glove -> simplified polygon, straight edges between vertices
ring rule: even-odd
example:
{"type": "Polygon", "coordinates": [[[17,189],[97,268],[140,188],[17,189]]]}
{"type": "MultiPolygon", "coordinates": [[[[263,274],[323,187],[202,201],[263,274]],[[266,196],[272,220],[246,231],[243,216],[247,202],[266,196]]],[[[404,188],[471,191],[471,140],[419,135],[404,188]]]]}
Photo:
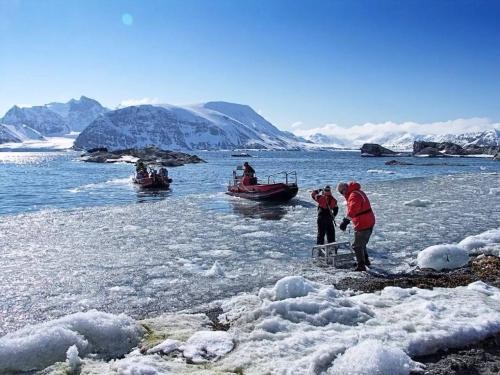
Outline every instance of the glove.
{"type": "Polygon", "coordinates": [[[347,226],[350,222],[350,220],[346,218],[345,217],[339,227],[341,229],[339,230],[345,231],[347,228],[347,226]]]}

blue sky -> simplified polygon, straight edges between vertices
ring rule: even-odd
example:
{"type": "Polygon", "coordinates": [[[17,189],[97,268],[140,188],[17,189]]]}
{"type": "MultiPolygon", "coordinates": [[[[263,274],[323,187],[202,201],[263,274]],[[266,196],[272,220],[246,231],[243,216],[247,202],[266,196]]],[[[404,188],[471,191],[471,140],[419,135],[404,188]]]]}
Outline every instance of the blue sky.
{"type": "Polygon", "coordinates": [[[0,0],[0,115],[14,104],[37,105],[87,95],[112,108],[124,100],[147,98],[173,104],[187,104],[212,100],[222,100],[249,104],[282,129],[319,127],[327,123],[349,126],[366,122],[403,121],[431,122],[484,116],[498,122],[500,117],[500,1],[490,0],[449,1],[425,0],[355,1],[231,0],[196,1],[192,0],[134,1],[0,0]]]}

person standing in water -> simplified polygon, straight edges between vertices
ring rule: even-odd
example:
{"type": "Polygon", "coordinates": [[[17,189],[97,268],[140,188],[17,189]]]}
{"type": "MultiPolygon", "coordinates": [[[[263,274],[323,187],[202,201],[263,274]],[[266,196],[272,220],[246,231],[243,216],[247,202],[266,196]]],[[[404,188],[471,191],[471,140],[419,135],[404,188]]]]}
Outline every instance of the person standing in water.
{"type": "Polygon", "coordinates": [[[318,203],[318,210],[317,227],[318,231],[317,238],[317,245],[321,245],[324,244],[324,237],[327,236],[327,243],[335,242],[335,236],[334,219],[338,212],[337,200],[332,196],[330,186],[326,185],[324,189],[314,190],[311,195],[312,199],[318,203]]]}
{"type": "Polygon", "coordinates": [[[354,271],[366,271],[366,266],[370,266],[370,263],[366,247],[372,233],[375,222],[375,216],[372,210],[370,202],[366,194],[362,191],[359,183],[355,182],[346,183],[341,181],[337,186],[338,192],[344,196],[347,202],[347,212],[345,217],[339,227],[344,232],[352,220],[354,228],[354,240],[352,247],[355,253],[357,261],[357,265],[354,271]]]}

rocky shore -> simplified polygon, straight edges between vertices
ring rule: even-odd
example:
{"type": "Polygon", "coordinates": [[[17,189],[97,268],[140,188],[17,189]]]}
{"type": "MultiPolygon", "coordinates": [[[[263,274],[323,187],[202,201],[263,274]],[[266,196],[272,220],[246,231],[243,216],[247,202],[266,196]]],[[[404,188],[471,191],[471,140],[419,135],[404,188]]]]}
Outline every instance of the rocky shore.
{"type": "MultiPolygon", "coordinates": [[[[500,257],[481,255],[473,258],[466,267],[449,271],[439,272],[428,270],[417,270],[410,273],[393,274],[361,273],[356,277],[349,276],[340,280],[334,287],[341,290],[352,290],[356,292],[371,293],[381,290],[389,286],[408,288],[416,287],[423,289],[431,289],[435,287],[446,288],[454,288],[460,286],[464,286],[476,281],[482,281],[500,288],[500,257]]],[[[425,365],[425,369],[411,372],[410,375],[462,375],[466,374],[483,375],[499,374],[500,368],[500,334],[489,337],[474,344],[457,349],[442,350],[430,355],[420,356],[411,358],[425,365]]],[[[225,312],[219,306],[204,312],[210,321],[211,330],[227,331],[231,326],[219,320],[219,316],[225,312]]]]}
{"type": "Polygon", "coordinates": [[[105,148],[101,148],[91,149],[81,155],[80,160],[85,162],[106,163],[115,163],[119,162],[134,163],[141,161],[147,164],[152,163],[163,166],[168,167],[182,166],[182,165],[194,163],[204,163],[205,161],[197,156],[185,153],[160,149],[156,147],[146,147],[148,148],[119,150],[113,151],[109,151],[105,148]]]}
{"type": "MultiPolygon", "coordinates": [[[[364,272],[360,277],[348,277],[341,280],[335,287],[344,290],[349,289],[368,293],[379,291],[388,286],[395,286],[403,288],[409,288],[416,287],[424,289],[431,289],[435,287],[453,288],[459,286],[464,286],[476,281],[482,281],[500,288],[500,258],[493,256],[486,256],[482,255],[472,259],[466,267],[446,272],[438,272],[426,270],[420,270],[405,274],[376,275],[364,272]]],[[[426,365],[425,370],[411,373],[411,375],[457,375],[461,374],[490,375],[500,373],[500,335],[495,335],[467,347],[442,351],[429,355],[411,358],[426,365]]]]}

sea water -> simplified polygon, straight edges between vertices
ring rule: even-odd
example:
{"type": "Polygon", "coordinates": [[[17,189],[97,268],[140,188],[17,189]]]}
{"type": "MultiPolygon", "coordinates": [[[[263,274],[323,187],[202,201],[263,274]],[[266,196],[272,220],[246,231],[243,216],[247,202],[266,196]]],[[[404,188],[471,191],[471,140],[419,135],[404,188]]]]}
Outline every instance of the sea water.
{"type": "MultiPolygon", "coordinates": [[[[203,152],[198,155],[208,162],[169,169],[174,180],[171,191],[149,193],[138,190],[131,184],[132,165],[82,163],[75,152],[0,152],[0,281],[4,291],[0,296],[0,334],[34,323],[93,308],[114,313],[123,312],[137,318],[157,315],[163,312],[195,307],[208,302],[272,284],[283,276],[297,274],[323,282],[333,282],[340,273],[319,267],[310,261],[310,251],[316,236],[316,209],[309,190],[340,181],[358,180],[371,199],[378,222],[368,248],[374,265],[392,272],[407,270],[415,266],[417,252],[430,245],[457,242],[467,236],[500,226],[499,202],[500,163],[480,158],[457,158],[435,159],[403,158],[399,160],[416,164],[404,166],[385,166],[386,158],[362,158],[355,152],[256,152],[255,157],[247,159],[256,170],[260,180],[267,181],[267,176],[280,171],[297,171],[300,190],[296,198],[284,205],[265,205],[228,196],[224,193],[233,168],[244,161],[225,152],[203,152]]],[[[349,240],[353,233],[337,234],[339,240],[349,240]]],[[[344,213],[343,198],[337,196],[341,205],[340,216],[344,213]]]]}

